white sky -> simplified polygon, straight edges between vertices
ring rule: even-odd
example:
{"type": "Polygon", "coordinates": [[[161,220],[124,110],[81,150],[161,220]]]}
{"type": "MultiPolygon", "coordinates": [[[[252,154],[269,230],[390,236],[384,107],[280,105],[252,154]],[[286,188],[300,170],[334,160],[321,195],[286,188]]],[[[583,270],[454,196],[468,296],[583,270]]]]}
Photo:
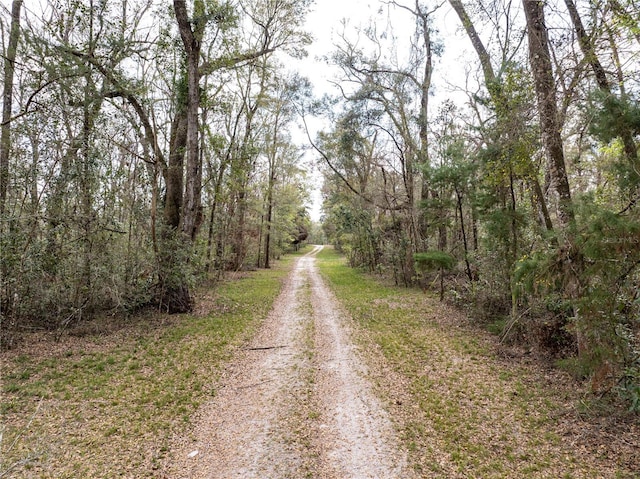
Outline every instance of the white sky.
{"type": "MultiPolygon", "coordinates": [[[[388,18],[393,33],[400,45],[408,45],[409,40],[415,31],[415,20],[412,15],[402,9],[394,8],[387,18],[388,8],[381,0],[316,0],[307,18],[306,28],[314,37],[314,43],[308,47],[309,56],[291,66],[310,79],[314,85],[316,95],[320,96],[324,93],[337,93],[336,87],[330,83],[338,72],[322,61],[322,57],[328,55],[335,49],[334,44],[339,41],[339,35],[343,30],[342,22],[345,18],[349,29],[368,26],[370,17],[375,17],[380,21],[388,18]]],[[[448,84],[465,85],[464,58],[467,54],[468,41],[466,36],[459,32],[459,19],[446,2],[436,14],[436,27],[438,31],[432,39],[446,39],[444,46],[444,53],[441,59],[434,59],[434,66],[432,111],[436,111],[437,105],[444,99],[455,95],[448,84]]],[[[321,212],[320,183],[319,172],[314,172],[316,182],[315,189],[312,193],[311,216],[314,221],[319,221],[321,212]]],[[[317,130],[328,127],[320,122],[309,120],[312,138],[317,130]]],[[[404,4],[410,7],[415,6],[415,0],[404,0],[404,4]]],[[[296,141],[304,142],[306,137],[294,134],[296,141]]],[[[314,152],[309,152],[308,156],[315,158],[314,152]]]]}
{"type": "MultiPolygon", "coordinates": [[[[315,83],[318,90],[333,89],[328,81],[331,77],[331,72],[326,65],[317,61],[318,57],[329,54],[334,48],[334,44],[340,39],[337,33],[342,32],[343,28],[341,23],[345,18],[348,23],[347,28],[353,30],[357,27],[367,27],[372,16],[379,21],[388,20],[393,33],[400,45],[407,45],[415,30],[415,20],[406,10],[391,6],[391,16],[387,16],[389,9],[384,0],[316,0],[306,21],[307,29],[316,39],[308,48],[309,56],[299,66],[315,83]]],[[[444,59],[435,58],[434,86],[444,88],[443,77],[452,82],[452,74],[464,75],[463,64],[460,60],[465,56],[468,43],[467,36],[459,31],[459,20],[448,3],[444,3],[434,16],[437,33],[432,35],[432,40],[446,39],[444,59]]],[[[414,0],[401,0],[397,3],[403,3],[409,7],[414,7],[414,0]]]]}

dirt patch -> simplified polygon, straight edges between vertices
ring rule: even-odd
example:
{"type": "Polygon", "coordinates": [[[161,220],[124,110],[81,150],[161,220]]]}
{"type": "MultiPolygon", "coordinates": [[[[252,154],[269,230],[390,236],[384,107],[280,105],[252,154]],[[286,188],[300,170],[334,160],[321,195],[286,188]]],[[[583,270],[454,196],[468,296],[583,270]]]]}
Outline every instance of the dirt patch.
{"type": "Polygon", "coordinates": [[[413,477],[407,468],[405,455],[400,449],[388,414],[374,394],[367,378],[368,371],[351,339],[345,319],[346,313],[340,307],[334,295],[327,287],[315,269],[309,271],[313,294],[312,298],[313,310],[316,324],[317,376],[316,395],[321,398],[322,418],[318,439],[319,447],[325,449],[320,466],[321,473],[318,477],[339,479],[347,477],[372,478],[413,477]]]}

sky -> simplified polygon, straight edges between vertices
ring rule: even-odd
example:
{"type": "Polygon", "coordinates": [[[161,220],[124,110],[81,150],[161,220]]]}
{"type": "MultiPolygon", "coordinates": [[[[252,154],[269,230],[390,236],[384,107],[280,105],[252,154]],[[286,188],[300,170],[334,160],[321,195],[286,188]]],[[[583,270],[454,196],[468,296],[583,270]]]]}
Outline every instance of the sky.
{"type": "MultiPolygon", "coordinates": [[[[372,2],[364,0],[315,0],[307,17],[306,24],[306,30],[312,34],[314,39],[311,45],[307,47],[308,56],[301,60],[296,61],[294,68],[313,82],[315,95],[320,96],[326,93],[335,93],[335,87],[330,83],[337,72],[329,67],[322,58],[335,49],[334,45],[338,38],[337,34],[343,30],[341,22],[346,18],[353,27],[364,23],[371,15],[372,2]]],[[[320,190],[322,183],[321,175],[314,165],[317,154],[311,150],[304,156],[309,166],[312,185],[309,211],[311,219],[316,222],[320,221],[322,201],[320,190]]],[[[309,119],[309,127],[311,131],[311,136],[315,137],[317,131],[328,126],[321,121],[309,119]]],[[[307,135],[302,131],[292,132],[295,141],[305,144],[307,135]]]]}
{"type": "MultiPolygon", "coordinates": [[[[367,26],[372,15],[382,21],[388,21],[400,45],[407,45],[415,30],[415,21],[412,15],[402,9],[394,8],[390,10],[385,6],[386,2],[378,0],[315,0],[306,22],[306,29],[314,36],[314,41],[308,48],[308,57],[295,63],[295,69],[312,81],[316,95],[320,96],[325,93],[337,93],[336,87],[331,83],[338,71],[330,68],[322,58],[333,51],[343,29],[343,20],[347,22],[347,28],[352,31],[356,28],[367,26]]],[[[468,56],[470,47],[465,36],[459,30],[459,19],[446,2],[436,14],[436,26],[438,32],[434,37],[440,38],[444,43],[445,55],[434,63],[432,111],[436,109],[439,102],[455,96],[449,83],[463,85],[465,76],[464,67],[465,63],[464,58],[468,56]]],[[[313,171],[314,185],[310,207],[311,220],[318,221],[321,215],[321,201],[319,189],[322,183],[318,171],[313,171]]],[[[319,121],[310,121],[311,136],[314,137],[317,130],[328,126],[319,121]]],[[[306,136],[294,134],[294,140],[305,143],[306,136]]],[[[318,156],[309,151],[307,157],[310,163],[318,156]]],[[[414,6],[414,0],[398,0],[408,6],[414,6]]]]}
{"type": "MultiPolygon", "coordinates": [[[[322,62],[318,62],[317,57],[330,53],[334,48],[334,43],[338,40],[337,33],[342,31],[342,19],[347,21],[348,28],[352,30],[359,26],[367,26],[372,15],[381,21],[388,18],[394,34],[400,43],[407,45],[410,37],[414,34],[415,24],[412,15],[398,7],[391,7],[391,12],[386,5],[387,0],[315,0],[306,22],[306,28],[315,38],[313,44],[308,47],[309,56],[299,64],[303,70],[314,74],[314,81],[319,89],[332,89],[328,81],[331,72],[322,62]]],[[[448,3],[443,3],[434,16],[437,33],[433,38],[443,39],[447,58],[436,59],[434,82],[436,86],[443,77],[451,78],[452,72],[464,75],[461,59],[468,55],[468,39],[460,30],[459,20],[448,3]]],[[[415,0],[398,0],[398,2],[413,8],[415,0]]]]}

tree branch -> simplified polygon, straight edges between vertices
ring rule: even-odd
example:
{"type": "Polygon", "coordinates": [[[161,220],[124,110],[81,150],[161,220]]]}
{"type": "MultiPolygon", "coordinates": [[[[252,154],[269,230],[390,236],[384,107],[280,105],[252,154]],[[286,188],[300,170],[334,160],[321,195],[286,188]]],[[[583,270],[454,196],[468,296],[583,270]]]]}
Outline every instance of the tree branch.
{"type": "Polygon", "coordinates": [[[305,116],[303,112],[299,112],[304,125],[305,131],[309,142],[313,149],[319,153],[330,168],[348,188],[348,189],[366,202],[380,209],[392,211],[397,211],[406,209],[407,205],[400,205],[393,207],[388,207],[380,205],[367,196],[355,189],[343,174],[334,166],[329,157],[312,139],[308,127],[305,116]]]}
{"type": "Polygon", "coordinates": [[[57,48],[64,52],[86,61],[99,71],[108,82],[114,87],[114,91],[108,92],[105,96],[108,98],[122,97],[134,108],[144,128],[146,140],[153,146],[154,155],[160,163],[163,173],[166,171],[167,165],[163,154],[159,147],[154,128],[152,126],[147,113],[140,102],[133,93],[126,89],[110,70],[103,65],[93,56],[74,50],[70,48],[61,46],[57,48]]]}
{"type": "Polygon", "coordinates": [[[200,74],[204,76],[213,73],[213,72],[223,68],[231,68],[237,66],[242,63],[257,59],[265,55],[272,53],[277,49],[273,48],[265,48],[261,50],[253,52],[249,52],[230,58],[219,58],[208,62],[204,62],[200,67],[200,74]]]}

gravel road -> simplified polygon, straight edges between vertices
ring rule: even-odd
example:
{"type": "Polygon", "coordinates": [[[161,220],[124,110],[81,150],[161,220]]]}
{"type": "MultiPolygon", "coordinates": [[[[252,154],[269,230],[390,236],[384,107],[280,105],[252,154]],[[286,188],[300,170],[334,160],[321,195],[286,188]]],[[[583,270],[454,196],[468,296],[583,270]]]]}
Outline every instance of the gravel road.
{"type": "Polygon", "coordinates": [[[412,474],[406,465],[405,455],[400,448],[387,413],[373,393],[367,378],[367,370],[350,337],[345,313],[318,273],[314,257],[322,247],[316,247],[312,252],[298,259],[270,313],[252,342],[239,353],[227,367],[215,398],[201,410],[191,435],[176,446],[176,461],[166,473],[173,478],[279,478],[359,479],[372,478],[412,478],[412,474]]]}

